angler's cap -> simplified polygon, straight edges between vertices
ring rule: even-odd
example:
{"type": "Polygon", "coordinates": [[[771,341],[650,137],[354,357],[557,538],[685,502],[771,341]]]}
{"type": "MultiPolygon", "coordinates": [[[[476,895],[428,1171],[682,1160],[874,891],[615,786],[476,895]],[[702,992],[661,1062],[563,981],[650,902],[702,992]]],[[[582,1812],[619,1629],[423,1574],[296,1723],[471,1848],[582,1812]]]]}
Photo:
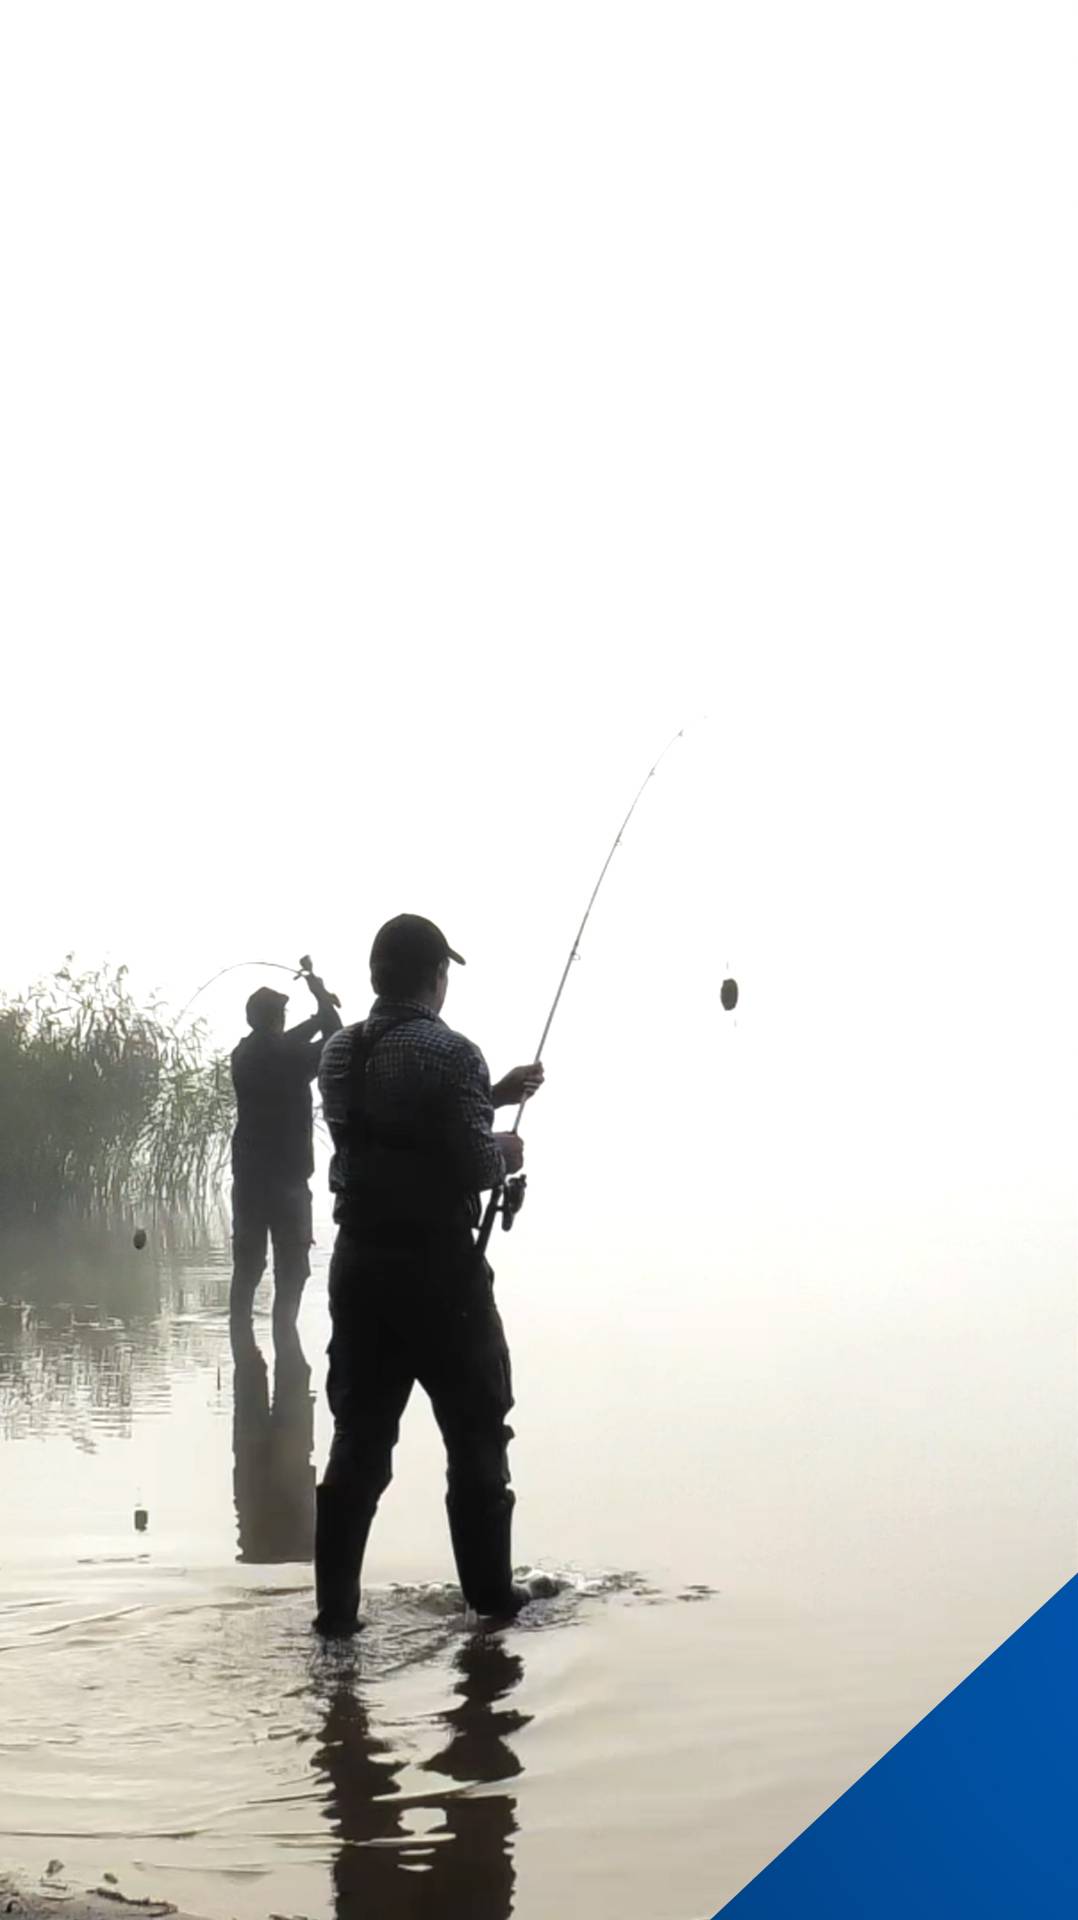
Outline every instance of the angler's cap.
{"type": "Polygon", "coordinates": [[[252,993],[246,1003],[246,1015],[249,1025],[256,1030],[267,1025],[277,1011],[283,1010],[288,1003],[289,996],[267,986],[262,986],[252,993]]]}
{"type": "Polygon", "coordinates": [[[452,949],[440,929],[430,920],[418,915],[401,914],[385,923],[375,936],[370,955],[370,969],[380,968],[392,973],[419,974],[434,972],[448,959],[460,965],[466,964],[461,956],[452,949]]]}

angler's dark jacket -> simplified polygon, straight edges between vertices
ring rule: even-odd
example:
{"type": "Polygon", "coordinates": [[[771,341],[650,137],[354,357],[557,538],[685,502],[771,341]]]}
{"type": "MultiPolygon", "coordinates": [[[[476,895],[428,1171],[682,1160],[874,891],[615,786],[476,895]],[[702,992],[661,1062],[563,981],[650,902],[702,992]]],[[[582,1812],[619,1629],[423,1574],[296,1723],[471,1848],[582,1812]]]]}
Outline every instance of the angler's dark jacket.
{"type": "Polygon", "coordinates": [[[252,1032],[243,1038],[231,1054],[231,1073],[236,1096],[237,1120],[232,1141],[233,1178],[243,1183],[286,1185],[307,1182],[314,1170],[310,1084],[317,1073],[322,1050],[322,1036],[339,1029],[339,1018],[328,1008],[301,1024],[283,1033],[252,1032]]]}
{"type": "Polygon", "coordinates": [[[479,1223],[479,1193],[505,1180],[505,1162],[492,1137],[493,1112],[488,1068],[479,1048],[426,1007],[379,998],[364,1023],[342,1029],[325,1045],[319,1073],[319,1089],[334,1148],[330,1177],[336,1223],[374,1242],[398,1242],[479,1223]]]}

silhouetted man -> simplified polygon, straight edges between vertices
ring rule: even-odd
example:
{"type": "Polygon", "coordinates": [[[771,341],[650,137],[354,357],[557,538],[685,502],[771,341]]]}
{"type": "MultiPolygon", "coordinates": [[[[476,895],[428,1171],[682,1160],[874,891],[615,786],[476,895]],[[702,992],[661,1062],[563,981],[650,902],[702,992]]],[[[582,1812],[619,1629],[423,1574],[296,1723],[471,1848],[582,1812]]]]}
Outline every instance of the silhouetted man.
{"type": "Polygon", "coordinates": [[[367,1021],[336,1034],[324,1050],[318,1083],[335,1150],[330,1176],[338,1233],[330,1269],[331,1338],[327,1392],[336,1427],[325,1476],[317,1492],[315,1563],[319,1630],[332,1636],[356,1631],[361,1567],[370,1525],[390,1475],[401,1415],[417,1378],[430,1396],[448,1456],[447,1510],[464,1600],[479,1613],[512,1616],[530,1596],[511,1580],[511,1494],[507,1456],[512,1388],[508,1349],[493,1295],[491,1270],[474,1245],[481,1191],[498,1186],[523,1163],[519,1136],[491,1131],[494,1107],[517,1104],[542,1083],[542,1066],[516,1067],[493,1091],[480,1049],[441,1020],[451,960],[463,965],[438,928],[420,916],[402,915],[381,927],[371,951],[371,981],[376,998],[367,1021]]]}
{"type": "Polygon", "coordinates": [[[310,1180],[314,1168],[311,1083],[317,1073],[324,1038],[341,1027],[335,1003],[318,977],[304,974],[319,1009],[310,1020],[286,1032],[284,1024],[288,996],[267,987],[258,988],[245,1004],[250,1031],[232,1052],[231,1065],[237,1105],[237,1121],[232,1140],[233,1264],[230,1305],[233,1316],[249,1315],[265,1267],[269,1240],[274,1250],[274,1331],[294,1322],[309,1271],[309,1251],[312,1239],[310,1180]]]}

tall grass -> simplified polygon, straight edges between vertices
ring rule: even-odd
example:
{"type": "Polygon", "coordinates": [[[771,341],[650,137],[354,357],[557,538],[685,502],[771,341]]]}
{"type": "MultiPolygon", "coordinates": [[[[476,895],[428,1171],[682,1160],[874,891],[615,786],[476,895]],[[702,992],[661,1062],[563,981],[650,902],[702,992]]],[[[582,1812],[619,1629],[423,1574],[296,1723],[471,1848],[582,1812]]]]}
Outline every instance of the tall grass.
{"type": "Polygon", "coordinates": [[[6,1224],[56,1220],[66,1215],[119,1215],[150,1211],[205,1216],[213,1209],[226,1163],[235,1108],[227,1060],[208,1051],[206,1031],[199,1023],[181,1028],[161,1004],[138,1005],[127,984],[127,968],[74,972],[70,955],[63,968],[17,997],[0,996],[0,1218],[6,1224]]]}

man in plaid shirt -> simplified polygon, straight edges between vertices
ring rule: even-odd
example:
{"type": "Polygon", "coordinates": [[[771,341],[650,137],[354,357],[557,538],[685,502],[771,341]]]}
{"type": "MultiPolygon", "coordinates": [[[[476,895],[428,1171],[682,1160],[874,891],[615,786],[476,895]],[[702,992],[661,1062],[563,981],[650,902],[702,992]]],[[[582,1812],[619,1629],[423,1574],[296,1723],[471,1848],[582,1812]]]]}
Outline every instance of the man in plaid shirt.
{"type": "Polygon", "coordinates": [[[542,1066],[517,1067],[493,1088],[481,1050],[441,1020],[451,960],[463,964],[433,922],[403,914],[380,929],[371,952],[371,979],[376,998],[367,1021],[334,1034],[323,1051],[318,1085],[335,1150],[330,1175],[338,1233],[330,1269],[331,1334],[327,1391],[334,1420],[333,1444],[316,1501],[316,1627],[326,1635],[348,1635],[357,1629],[362,1558],[378,1501],[389,1482],[401,1415],[417,1379],[428,1393],[448,1452],[447,1505],[453,1547],[465,1601],[480,1613],[513,1616],[530,1596],[511,1579],[511,1493],[507,1456],[512,1389],[510,1361],[487,1262],[477,1254],[472,1233],[480,1218],[480,1193],[500,1184],[523,1163],[523,1145],[517,1134],[493,1132],[494,1108],[519,1104],[542,1084],[542,1066]]]}

